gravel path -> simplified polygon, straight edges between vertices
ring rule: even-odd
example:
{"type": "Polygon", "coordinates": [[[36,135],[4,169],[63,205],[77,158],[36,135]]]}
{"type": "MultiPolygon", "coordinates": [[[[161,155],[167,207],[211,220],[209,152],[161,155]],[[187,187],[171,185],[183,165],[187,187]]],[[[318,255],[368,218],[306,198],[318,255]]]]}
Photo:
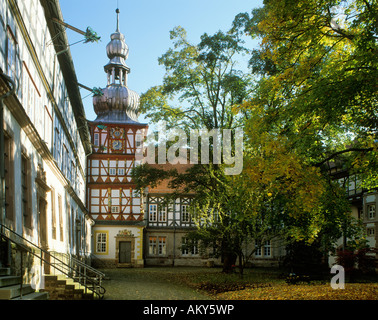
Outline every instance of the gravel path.
{"type": "Polygon", "coordinates": [[[112,269],[100,270],[106,274],[107,280],[104,280],[103,285],[106,289],[104,300],[208,300],[212,298],[191,288],[183,284],[178,284],[169,278],[169,274],[173,272],[189,272],[184,268],[143,268],[139,269],[133,268],[120,268],[118,269],[112,269]]]}

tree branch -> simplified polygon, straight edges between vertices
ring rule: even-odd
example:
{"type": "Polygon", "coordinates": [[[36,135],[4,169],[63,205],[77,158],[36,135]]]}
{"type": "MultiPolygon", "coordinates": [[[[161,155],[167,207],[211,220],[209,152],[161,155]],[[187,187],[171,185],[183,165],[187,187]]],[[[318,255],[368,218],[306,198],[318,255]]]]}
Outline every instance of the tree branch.
{"type": "Polygon", "coordinates": [[[368,152],[373,151],[374,148],[351,148],[343,150],[334,153],[325,159],[315,164],[316,167],[319,167],[326,162],[332,159],[338,155],[350,152],[368,152]]]}

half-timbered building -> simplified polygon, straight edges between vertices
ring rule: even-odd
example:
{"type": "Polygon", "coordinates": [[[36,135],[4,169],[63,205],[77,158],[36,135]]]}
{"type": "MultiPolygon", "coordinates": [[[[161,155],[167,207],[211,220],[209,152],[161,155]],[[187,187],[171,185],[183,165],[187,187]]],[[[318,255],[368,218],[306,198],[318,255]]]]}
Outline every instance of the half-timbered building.
{"type": "MultiPolygon", "coordinates": [[[[206,265],[209,258],[209,254],[200,254],[199,247],[195,244],[188,245],[187,233],[197,228],[192,218],[189,209],[194,193],[183,193],[178,190],[171,189],[169,185],[169,180],[162,180],[154,187],[149,187],[145,195],[146,226],[145,235],[144,253],[146,265],[158,265],[173,266],[194,265],[201,266],[206,265]]],[[[190,165],[179,164],[173,165],[168,163],[152,165],[164,170],[176,169],[180,172],[184,172],[190,165]]]]}
{"type": "Polygon", "coordinates": [[[87,161],[87,205],[90,213],[95,222],[93,233],[94,255],[110,266],[143,266],[143,245],[144,213],[141,195],[135,189],[131,176],[131,170],[141,162],[135,158],[143,147],[143,141],[147,132],[148,126],[138,122],[138,115],[139,97],[137,93],[129,89],[127,85],[127,80],[130,69],[125,63],[129,52],[124,36],[119,30],[118,9],[117,12],[117,29],[112,35],[106,49],[109,61],[104,68],[107,78],[107,86],[97,95],[93,99],[94,110],[98,117],[89,123],[92,146],[92,152],[87,161]]]}
{"type": "Polygon", "coordinates": [[[54,256],[66,261],[70,261],[72,257],[88,261],[91,253],[91,229],[92,221],[85,206],[86,156],[90,151],[89,132],[86,125],[85,114],[65,29],[58,21],[64,21],[58,0],[30,0],[26,1],[0,0],[0,95],[1,105],[0,116],[0,165],[1,169],[0,206],[0,267],[10,267],[10,274],[22,274],[28,282],[37,272],[41,272],[42,261],[46,262],[44,273],[52,272],[54,256]],[[34,252],[44,253],[38,256],[34,252]]]}

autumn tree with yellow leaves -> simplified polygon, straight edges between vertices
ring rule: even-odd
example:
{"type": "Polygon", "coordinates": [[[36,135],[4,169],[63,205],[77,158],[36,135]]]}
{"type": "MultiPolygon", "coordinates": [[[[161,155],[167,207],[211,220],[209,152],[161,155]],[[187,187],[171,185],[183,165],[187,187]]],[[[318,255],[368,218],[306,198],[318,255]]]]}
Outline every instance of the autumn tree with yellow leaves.
{"type": "MultiPolygon", "coordinates": [[[[198,223],[198,230],[192,236],[208,247],[219,248],[227,263],[225,270],[239,257],[239,265],[243,266],[254,251],[253,247],[246,251],[244,244],[253,240],[262,241],[278,237],[289,242],[301,242],[318,245],[319,249],[328,252],[340,236],[360,237],[358,223],[351,217],[344,187],[337,183],[330,173],[330,167],[335,166],[349,174],[359,174],[362,188],[372,189],[378,187],[377,126],[378,121],[377,104],[377,19],[378,15],[377,2],[372,0],[265,0],[263,7],[252,10],[252,14],[242,13],[235,18],[232,29],[226,33],[219,32],[213,36],[204,35],[197,46],[189,44],[181,27],[170,33],[176,45],[159,59],[167,71],[162,85],[152,88],[142,96],[142,108],[153,121],[166,120],[170,127],[181,126],[187,132],[191,128],[224,129],[244,126],[244,168],[239,176],[225,176],[222,166],[196,165],[184,174],[171,173],[172,187],[185,185],[196,193],[192,208],[193,217],[198,223]],[[233,70],[235,53],[250,53],[250,75],[233,70]],[[259,48],[250,51],[241,46],[240,39],[244,36],[260,39],[259,48]]],[[[134,176],[136,183],[142,187],[159,177],[148,174],[148,167],[142,166],[134,176]]]]}
{"type": "Polygon", "coordinates": [[[317,241],[327,250],[338,236],[357,236],[355,224],[350,216],[345,194],[330,174],[330,166],[335,166],[349,174],[358,174],[361,182],[360,188],[372,189],[378,187],[377,154],[377,125],[378,121],[377,102],[377,52],[378,5],[376,1],[362,0],[347,1],[335,0],[311,0],[307,1],[279,0],[272,1],[266,0],[263,7],[253,10],[251,15],[244,13],[235,17],[233,30],[261,40],[259,48],[254,50],[250,62],[253,73],[259,78],[253,98],[239,107],[249,114],[246,126],[248,134],[248,145],[253,156],[257,156],[249,175],[251,179],[265,178],[273,190],[268,192],[284,199],[287,216],[288,236],[294,240],[317,241]]]}

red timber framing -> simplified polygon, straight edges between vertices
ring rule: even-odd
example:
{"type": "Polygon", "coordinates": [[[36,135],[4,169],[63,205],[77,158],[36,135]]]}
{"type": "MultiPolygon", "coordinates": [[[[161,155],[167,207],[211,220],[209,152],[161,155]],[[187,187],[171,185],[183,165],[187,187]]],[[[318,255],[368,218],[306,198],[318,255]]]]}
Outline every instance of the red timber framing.
{"type": "Polygon", "coordinates": [[[87,162],[88,178],[88,183],[132,183],[131,172],[132,168],[140,163],[139,161],[135,161],[134,156],[123,156],[123,157],[111,155],[100,154],[100,155],[93,156],[93,155],[89,157],[87,162]]]}
{"type": "Polygon", "coordinates": [[[91,132],[92,149],[95,154],[122,154],[133,155],[136,153],[137,149],[142,147],[142,142],[147,133],[147,129],[145,125],[124,126],[116,124],[103,124],[89,123],[91,132]]]}
{"type": "Polygon", "coordinates": [[[88,205],[92,217],[96,220],[107,220],[130,221],[141,221],[144,219],[141,200],[140,196],[129,186],[107,188],[99,185],[91,185],[88,190],[88,205]]]}
{"type": "Polygon", "coordinates": [[[133,167],[141,163],[135,160],[135,154],[138,148],[143,148],[143,141],[147,131],[147,125],[101,124],[89,122],[92,145],[92,154],[87,157],[87,183],[88,187],[87,200],[87,205],[91,215],[94,220],[118,221],[143,221],[144,217],[140,195],[135,190],[135,186],[132,181],[131,172],[133,167]]]}

